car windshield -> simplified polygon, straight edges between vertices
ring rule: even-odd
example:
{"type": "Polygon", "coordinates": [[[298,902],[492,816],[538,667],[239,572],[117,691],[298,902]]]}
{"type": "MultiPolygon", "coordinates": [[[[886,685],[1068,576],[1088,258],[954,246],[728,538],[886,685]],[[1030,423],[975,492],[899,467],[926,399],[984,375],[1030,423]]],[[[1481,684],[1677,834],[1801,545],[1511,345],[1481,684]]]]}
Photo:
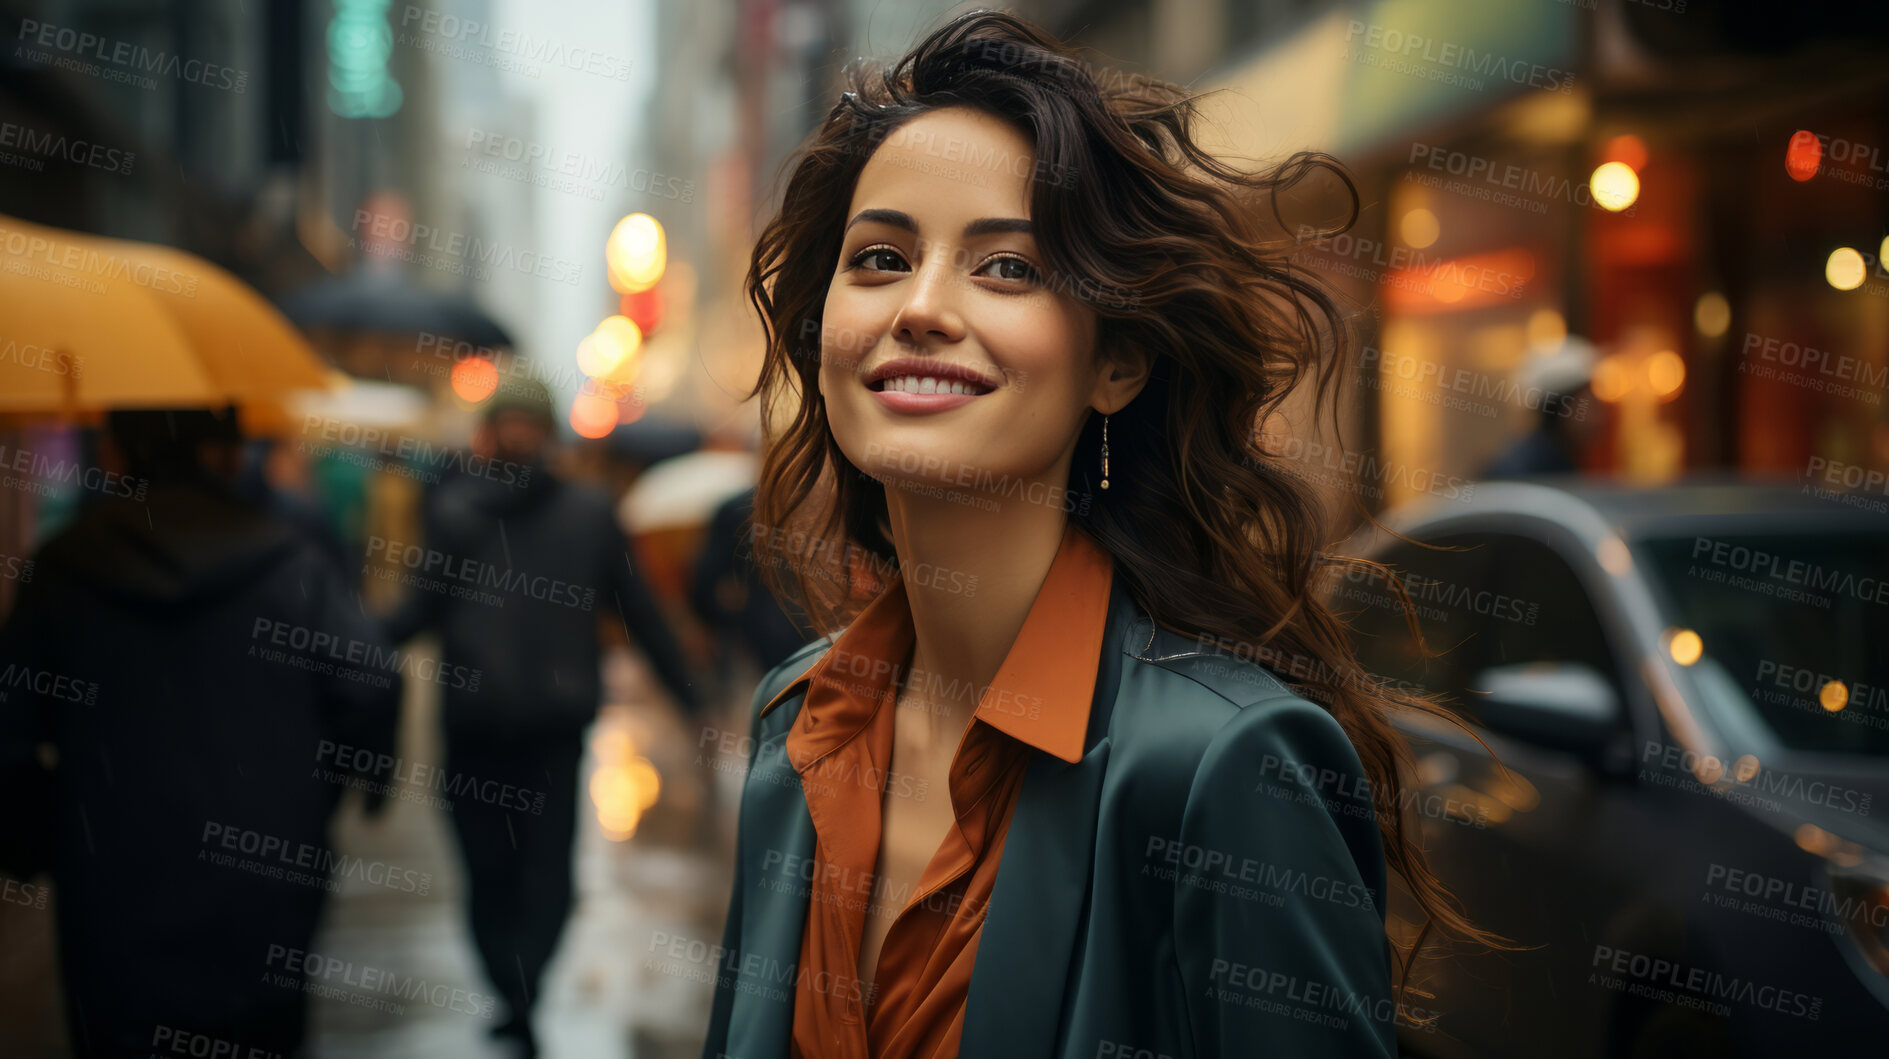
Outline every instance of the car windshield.
{"type": "Polygon", "coordinates": [[[1889,621],[1889,532],[1717,535],[1651,540],[1641,544],[1654,580],[1667,591],[1668,624],[1678,630],[1668,648],[1677,662],[1698,655],[1691,667],[1704,694],[1724,704],[1752,711],[1783,745],[1797,750],[1874,755],[1889,753],[1889,621]]]}

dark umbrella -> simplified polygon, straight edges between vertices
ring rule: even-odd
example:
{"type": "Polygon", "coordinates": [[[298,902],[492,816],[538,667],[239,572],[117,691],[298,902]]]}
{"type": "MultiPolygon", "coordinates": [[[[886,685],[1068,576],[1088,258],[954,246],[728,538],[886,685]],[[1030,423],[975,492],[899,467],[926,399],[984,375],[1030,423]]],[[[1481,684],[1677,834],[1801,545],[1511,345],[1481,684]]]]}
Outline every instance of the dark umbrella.
{"type": "Polygon", "coordinates": [[[398,274],[363,268],[342,276],[320,281],[291,293],[281,303],[282,311],[301,327],[403,334],[436,334],[484,347],[511,348],[513,338],[468,295],[437,292],[412,285],[398,274]]]}
{"type": "Polygon", "coordinates": [[[633,422],[619,426],[610,434],[608,444],[610,453],[615,458],[648,466],[665,459],[687,454],[700,448],[703,441],[700,431],[694,427],[674,420],[645,415],[633,422]]]}

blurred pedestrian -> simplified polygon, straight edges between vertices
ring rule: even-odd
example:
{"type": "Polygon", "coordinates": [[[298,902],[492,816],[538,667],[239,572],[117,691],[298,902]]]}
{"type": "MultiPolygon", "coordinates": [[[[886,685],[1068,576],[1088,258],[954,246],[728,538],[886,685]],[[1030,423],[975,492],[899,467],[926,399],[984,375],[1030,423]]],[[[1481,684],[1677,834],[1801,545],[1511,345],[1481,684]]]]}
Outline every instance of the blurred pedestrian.
{"type": "Polygon", "coordinates": [[[124,465],[110,496],[87,506],[40,550],[0,639],[0,769],[10,790],[37,790],[32,804],[9,806],[13,820],[50,820],[32,848],[8,848],[8,868],[27,873],[50,862],[56,896],[61,969],[72,1049],[79,1056],[143,1056],[174,1042],[196,1042],[235,1054],[291,1054],[304,1034],[304,961],[336,862],[326,829],[351,776],[332,752],[346,745],[373,758],[392,752],[399,682],[383,670],[354,668],[349,659],[386,659],[386,647],[327,557],[301,533],[239,498],[233,487],[242,460],[233,417],[202,411],[138,411],[112,413],[109,432],[124,465]]]}
{"type": "Polygon", "coordinates": [[[470,929],[488,975],[508,1004],[510,1015],[492,1030],[527,1055],[537,1054],[529,1016],[573,901],[572,856],[584,729],[594,720],[601,695],[599,615],[617,616],[683,710],[694,714],[698,701],[680,650],[642,578],[607,495],[585,486],[561,481],[546,468],[546,455],[555,427],[551,394],[540,381],[508,380],[493,399],[477,432],[466,472],[441,484],[427,499],[424,548],[382,543],[380,550],[413,587],[389,620],[389,632],[400,643],[428,628],[441,632],[443,667],[479,671],[478,681],[446,683],[442,710],[447,774],[452,789],[499,794],[455,798],[450,814],[467,869],[470,929]]]}
{"type": "Polygon", "coordinates": [[[248,439],[243,448],[242,467],[234,486],[238,495],[275,518],[301,531],[343,570],[359,569],[358,555],[351,559],[347,553],[347,547],[318,502],[270,480],[269,468],[279,444],[271,438],[248,439]]]}
{"type": "Polygon", "coordinates": [[[1517,378],[1524,398],[1537,414],[1534,429],[1507,449],[1484,470],[1482,477],[1490,479],[1578,473],[1583,453],[1598,425],[1591,382],[1598,358],[1592,343],[1571,335],[1553,349],[1529,355],[1517,378]]]}
{"type": "Polygon", "coordinates": [[[715,512],[705,532],[702,547],[693,577],[690,596],[692,609],[710,629],[717,633],[720,645],[735,644],[765,673],[812,638],[802,632],[805,622],[796,622],[760,579],[752,542],[754,490],[750,488],[724,502],[715,512]]]}

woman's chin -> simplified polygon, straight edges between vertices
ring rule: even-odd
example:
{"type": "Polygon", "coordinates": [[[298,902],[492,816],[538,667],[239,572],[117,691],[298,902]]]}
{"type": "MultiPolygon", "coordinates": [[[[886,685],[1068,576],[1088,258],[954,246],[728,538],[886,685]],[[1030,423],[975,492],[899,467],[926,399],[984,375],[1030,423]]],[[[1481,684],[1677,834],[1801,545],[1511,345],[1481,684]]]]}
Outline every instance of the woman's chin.
{"type": "MultiPolygon", "coordinates": [[[[861,466],[861,471],[890,491],[897,490],[916,498],[966,502],[973,494],[973,487],[995,478],[967,464],[958,462],[948,455],[930,456],[931,462],[908,463],[894,459],[881,459],[861,466]]],[[[882,456],[894,455],[889,449],[882,456]]],[[[918,460],[923,461],[927,458],[922,453],[918,460]]]]}
{"type": "MultiPolygon", "coordinates": [[[[947,424],[940,419],[917,423],[882,424],[864,431],[836,431],[848,460],[862,473],[889,487],[926,495],[967,495],[999,487],[1003,483],[1028,477],[1019,473],[1017,453],[1011,444],[995,444],[1006,437],[1014,439],[1018,431],[988,422],[974,421],[947,424]]],[[[1053,463],[1053,456],[1044,456],[1043,464],[1053,463]]]]}
{"type": "Polygon", "coordinates": [[[917,495],[943,497],[950,493],[964,492],[966,488],[952,477],[936,473],[936,468],[932,469],[933,473],[916,472],[894,466],[876,465],[861,470],[888,490],[899,490],[917,495]]]}
{"type": "Polygon", "coordinates": [[[925,423],[921,424],[888,424],[881,428],[863,432],[865,440],[845,447],[852,462],[862,470],[881,480],[896,478],[919,484],[963,486],[986,474],[982,453],[970,451],[965,441],[989,434],[983,427],[970,424],[951,427],[943,424],[925,423]]]}

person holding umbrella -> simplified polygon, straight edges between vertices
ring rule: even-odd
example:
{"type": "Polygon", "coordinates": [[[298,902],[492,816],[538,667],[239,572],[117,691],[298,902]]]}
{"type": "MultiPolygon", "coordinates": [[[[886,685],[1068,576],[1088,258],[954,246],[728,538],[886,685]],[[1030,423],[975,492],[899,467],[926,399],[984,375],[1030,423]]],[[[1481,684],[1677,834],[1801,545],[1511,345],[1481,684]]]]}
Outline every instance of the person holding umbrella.
{"type": "Polygon", "coordinates": [[[470,929],[487,973],[509,1006],[509,1016],[492,1031],[527,1056],[537,1054],[530,1013],[573,901],[572,857],[583,732],[595,717],[601,696],[598,617],[613,611],[684,711],[697,713],[699,701],[675,639],[639,574],[609,498],[595,489],[558,480],[544,459],[555,428],[550,390],[535,379],[508,383],[490,400],[466,472],[439,485],[427,500],[424,547],[388,542],[381,549],[387,559],[412,570],[414,586],[386,622],[396,643],[433,628],[442,635],[442,670],[479,669],[480,683],[447,682],[442,690],[447,781],[453,790],[514,792],[512,797],[463,796],[450,809],[468,875],[470,929]]]}
{"type": "Polygon", "coordinates": [[[174,1046],[291,1054],[303,1038],[305,965],[286,956],[306,950],[338,862],[326,832],[342,791],[366,777],[349,763],[323,758],[324,747],[353,746],[370,762],[392,757],[400,664],[339,574],[307,537],[245,499],[234,483],[241,464],[236,414],[331,384],[321,360],[282,315],[238,277],[180,248],[106,238],[0,217],[0,314],[8,341],[37,354],[0,360],[0,413],[71,421],[86,413],[107,412],[106,470],[138,485],[89,502],[37,552],[0,635],[0,786],[19,826],[0,829],[0,868],[24,878],[50,866],[57,896],[60,961],[71,1047],[78,1056],[145,1055],[174,1046]]]}

